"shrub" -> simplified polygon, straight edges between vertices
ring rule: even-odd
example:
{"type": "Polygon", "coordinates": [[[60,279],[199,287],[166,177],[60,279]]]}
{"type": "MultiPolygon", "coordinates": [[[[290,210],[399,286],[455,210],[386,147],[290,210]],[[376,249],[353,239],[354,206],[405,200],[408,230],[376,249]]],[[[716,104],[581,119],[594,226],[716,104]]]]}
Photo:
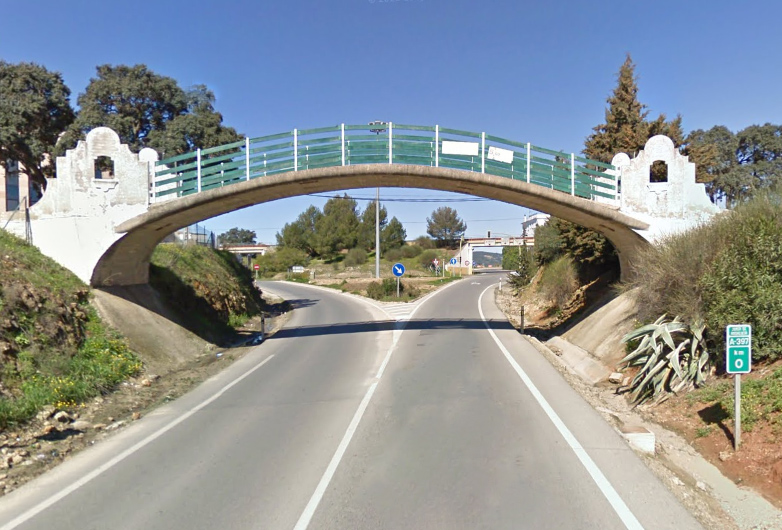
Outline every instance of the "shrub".
{"type": "MultiPolygon", "coordinates": [[[[367,290],[367,296],[373,299],[380,300],[386,297],[394,296],[396,295],[397,281],[395,278],[386,278],[379,282],[373,282],[368,285],[367,290]]],[[[400,296],[404,291],[404,283],[400,281],[400,296]]]]}
{"type": "Polygon", "coordinates": [[[570,298],[578,287],[577,276],[577,272],[570,258],[566,257],[560,257],[546,266],[542,273],[538,289],[541,295],[556,307],[562,307],[570,298]]]}
{"type": "Polygon", "coordinates": [[[534,240],[534,253],[535,259],[538,265],[542,265],[553,261],[561,255],[563,251],[562,242],[556,224],[550,220],[545,224],[535,229],[534,240]]]}
{"type": "Polygon", "coordinates": [[[423,248],[418,245],[406,245],[401,248],[401,253],[402,257],[407,258],[413,258],[419,255],[423,252],[423,248]]]}
{"type": "Polygon", "coordinates": [[[427,236],[420,236],[415,240],[415,244],[424,250],[434,249],[436,245],[433,239],[427,236]]]}
{"type": "Polygon", "coordinates": [[[424,267],[428,267],[432,264],[433,260],[437,258],[437,251],[430,249],[422,251],[419,257],[419,264],[424,267]]]}
{"type": "Polygon", "coordinates": [[[402,249],[398,248],[392,248],[391,250],[387,250],[383,258],[388,261],[399,261],[402,257],[402,249]]]}
{"type": "Polygon", "coordinates": [[[345,266],[351,266],[349,267],[357,266],[361,265],[367,262],[367,253],[363,249],[359,248],[355,248],[348,251],[347,255],[344,261],[345,266]]]}
{"type": "Polygon", "coordinates": [[[706,322],[717,351],[724,351],[724,329],[727,324],[748,323],[753,325],[753,342],[758,345],[753,351],[753,358],[759,361],[771,361],[782,358],[782,328],[779,324],[782,313],[782,210],[778,196],[762,195],[750,202],[736,208],[729,218],[720,220],[717,229],[730,244],[721,248],[700,280],[706,322]]]}

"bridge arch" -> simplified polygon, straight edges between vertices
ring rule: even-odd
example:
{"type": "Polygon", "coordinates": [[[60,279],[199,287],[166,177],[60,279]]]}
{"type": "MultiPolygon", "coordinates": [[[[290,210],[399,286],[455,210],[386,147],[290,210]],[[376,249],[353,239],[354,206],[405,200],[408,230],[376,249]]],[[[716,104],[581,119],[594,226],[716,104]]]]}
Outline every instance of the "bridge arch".
{"type": "Polygon", "coordinates": [[[441,167],[389,164],[365,164],[307,169],[273,175],[241,182],[182,197],[177,200],[152,204],[147,211],[120,224],[115,230],[123,234],[99,260],[93,271],[90,283],[94,286],[130,285],[147,283],[149,275],[149,261],[155,247],[166,236],[176,230],[215,216],[265,202],[302,195],[348,189],[387,187],[415,188],[464,193],[525,207],[550,214],[597,231],[607,237],[617,249],[623,278],[631,274],[631,263],[639,250],[650,244],[635,231],[649,230],[648,223],[622,213],[617,207],[525,182],[482,173],[441,167]]]}

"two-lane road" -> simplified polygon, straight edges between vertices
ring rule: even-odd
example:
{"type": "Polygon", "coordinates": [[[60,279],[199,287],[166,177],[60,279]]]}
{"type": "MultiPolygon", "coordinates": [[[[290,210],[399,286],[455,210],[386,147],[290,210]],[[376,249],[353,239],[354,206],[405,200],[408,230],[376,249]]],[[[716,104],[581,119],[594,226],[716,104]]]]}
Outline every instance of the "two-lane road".
{"type": "Polygon", "coordinates": [[[581,399],[523,337],[510,327],[492,302],[497,275],[484,275],[459,281],[421,303],[408,321],[396,322],[373,305],[336,292],[291,284],[269,284],[262,286],[292,300],[297,309],[286,327],[217,377],[34,482],[0,500],[0,529],[261,528],[265,529],[428,528],[690,529],[699,527],[611,427],[581,399]]]}

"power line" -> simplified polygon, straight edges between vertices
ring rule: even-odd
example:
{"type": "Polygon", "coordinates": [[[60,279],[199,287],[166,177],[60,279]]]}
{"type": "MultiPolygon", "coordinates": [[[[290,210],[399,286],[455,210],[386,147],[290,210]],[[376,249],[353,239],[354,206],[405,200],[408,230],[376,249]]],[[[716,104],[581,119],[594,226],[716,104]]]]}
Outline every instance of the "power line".
{"type": "MultiPolygon", "coordinates": [[[[480,202],[491,201],[494,199],[479,198],[475,197],[469,198],[432,199],[416,198],[398,198],[384,197],[381,202],[399,202],[422,203],[451,202],[480,202]]],[[[340,196],[338,195],[333,196],[317,194],[309,194],[310,197],[315,197],[333,199],[348,199],[368,201],[374,202],[376,198],[372,197],[340,196]]]]}

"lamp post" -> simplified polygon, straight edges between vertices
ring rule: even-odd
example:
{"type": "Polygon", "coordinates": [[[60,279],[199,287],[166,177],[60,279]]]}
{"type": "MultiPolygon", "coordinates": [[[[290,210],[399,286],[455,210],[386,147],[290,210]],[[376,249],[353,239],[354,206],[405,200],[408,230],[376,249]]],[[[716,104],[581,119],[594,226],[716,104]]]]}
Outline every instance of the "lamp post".
{"type": "MultiPolygon", "coordinates": [[[[375,251],[376,256],[375,260],[376,270],[376,278],[380,279],[380,229],[379,224],[380,220],[379,209],[379,186],[376,189],[376,200],[375,204],[376,208],[376,213],[375,242],[376,246],[375,251]]],[[[370,127],[370,132],[374,132],[377,135],[387,130],[383,127],[387,123],[383,121],[373,121],[369,123],[370,127]]]]}

